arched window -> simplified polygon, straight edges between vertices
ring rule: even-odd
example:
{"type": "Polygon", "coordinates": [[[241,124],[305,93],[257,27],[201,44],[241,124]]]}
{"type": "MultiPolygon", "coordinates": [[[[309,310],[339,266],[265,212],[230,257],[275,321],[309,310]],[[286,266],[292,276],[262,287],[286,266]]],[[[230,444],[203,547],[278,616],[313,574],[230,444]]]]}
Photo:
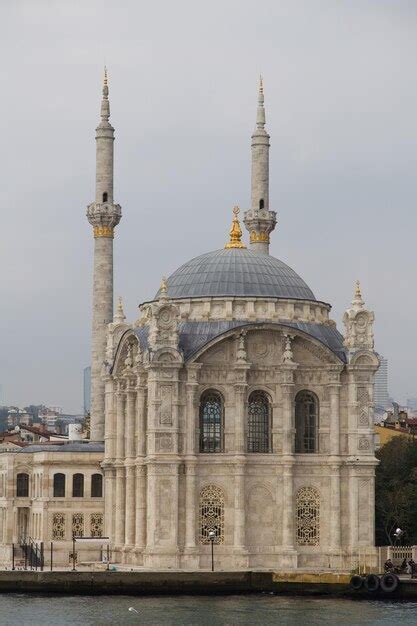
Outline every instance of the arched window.
{"type": "Polygon", "coordinates": [[[296,540],[298,545],[317,546],[320,542],[320,495],[317,489],[310,487],[302,487],[297,491],[296,506],[296,540]]]}
{"type": "Polygon", "coordinates": [[[224,495],[222,489],[214,485],[208,485],[201,490],[200,497],[200,543],[207,544],[211,543],[210,536],[211,531],[215,533],[214,544],[220,544],[224,543],[224,495]]]}
{"type": "Polygon", "coordinates": [[[72,497],[84,497],[84,475],[80,473],[77,473],[73,475],[72,497]]]}
{"type": "Polygon", "coordinates": [[[102,488],[103,478],[101,474],[93,474],[91,478],[91,497],[102,497],[102,488]]]}
{"type": "Polygon", "coordinates": [[[200,452],[206,453],[217,452],[222,452],[223,448],[223,403],[221,395],[217,391],[210,390],[203,393],[200,400],[200,452]]]}
{"type": "Polygon", "coordinates": [[[247,451],[250,453],[266,453],[270,451],[270,404],[269,399],[266,393],[262,391],[255,391],[250,394],[248,402],[247,440],[247,451]]]}
{"type": "Polygon", "coordinates": [[[262,197],[259,202],[259,208],[260,210],[264,209],[264,200],[262,197]]]}
{"type": "Polygon", "coordinates": [[[29,497],[29,475],[26,473],[18,473],[16,479],[16,497],[29,497]]]}
{"type": "Polygon", "coordinates": [[[105,192],[103,194],[103,203],[108,201],[108,194],[109,193],[105,192]]]}
{"type": "Polygon", "coordinates": [[[65,474],[61,473],[55,473],[53,479],[53,496],[56,497],[65,497],[65,489],[66,479],[65,474]]]}
{"type": "Polygon", "coordinates": [[[300,391],[297,395],[295,401],[295,427],[296,431],[295,440],[295,453],[313,453],[318,451],[318,433],[319,405],[318,400],[315,394],[309,391],[300,391]]]}

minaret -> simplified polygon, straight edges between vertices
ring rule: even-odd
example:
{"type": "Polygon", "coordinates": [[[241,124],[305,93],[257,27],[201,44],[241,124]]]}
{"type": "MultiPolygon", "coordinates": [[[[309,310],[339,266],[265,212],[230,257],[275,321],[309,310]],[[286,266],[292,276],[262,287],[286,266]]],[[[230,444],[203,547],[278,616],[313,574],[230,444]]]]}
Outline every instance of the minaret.
{"type": "Polygon", "coordinates": [[[102,379],[102,368],[105,358],[107,336],[107,326],[113,319],[113,245],[114,229],[121,219],[121,206],[113,203],[113,153],[114,129],[109,122],[110,112],[107,72],[105,67],[101,111],[101,120],[96,130],[96,194],[95,201],[87,207],[87,219],[93,227],[94,241],[93,310],[92,333],[91,396],[91,441],[104,441],[104,383],[102,379]]]}
{"type": "Polygon", "coordinates": [[[264,91],[262,77],[260,76],[256,125],[251,142],[252,156],[251,193],[251,209],[244,213],[244,223],[250,234],[250,250],[260,253],[269,254],[269,234],[274,230],[276,223],[276,211],[269,211],[269,141],[270,137],[265,128],[264,91]]]}

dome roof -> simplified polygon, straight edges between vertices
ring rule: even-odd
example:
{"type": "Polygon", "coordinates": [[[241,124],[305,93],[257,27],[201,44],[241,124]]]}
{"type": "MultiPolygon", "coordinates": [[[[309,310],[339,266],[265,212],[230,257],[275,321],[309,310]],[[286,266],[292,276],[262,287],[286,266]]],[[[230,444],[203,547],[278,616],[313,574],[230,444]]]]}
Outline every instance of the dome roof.
{"type": "Polygon", "coordinates": [[[207,253],[190,260],[175,271],[168,279],[168,296],[172,299],[220,296],[272,297],[277,298],[315,300],[314,294],[297,273],[280,260],[268,255],[255,253],[246,249],[233,248],[219,250],[207,253]]]}

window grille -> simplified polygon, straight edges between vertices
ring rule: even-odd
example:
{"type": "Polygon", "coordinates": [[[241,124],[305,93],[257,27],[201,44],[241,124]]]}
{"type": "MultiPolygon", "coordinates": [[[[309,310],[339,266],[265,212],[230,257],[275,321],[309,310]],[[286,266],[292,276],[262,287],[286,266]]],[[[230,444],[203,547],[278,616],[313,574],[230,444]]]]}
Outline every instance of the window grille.
{"type": "Polygon", "coordinates": [[[298,545],[314,546],[318,546],[320,541],[320,495],[316,488],[310,487],[304,487],[299,489],[297,493],[296,510],[296,537],[298,545]]]}
{"type": "Polygon", "coordinates": [[[73,537],[82,537],[84,533],[84,517],[83,513],[74,513],[72,516],[72,531],[73,537]]]}
{"type": "Polygon", "coordinates": [[[84,475],[79,473],[73,475],[73,485],[72,496],[75,497],[84,497],[84,475]]]}
{"type": "Polygon", "coordinates": [[[267,394],[261,391],[255,391],[250,394],[248,404],[248,419],[247,442],[247,451],[251,453],[266,453],[270,451],[270,403],[267,394]]]}
{"type": "Polygon", "coordinates": [[[202,395],[200,403],[200,452],[222,452],[223,446],[223,404],[222,399],[219,393],[215,391],[208,391],[202,395]]]}
{"type": "Polygon", "coordinates": [[[211,543],[210,536],[210,532],[215,532],[214,544],[224,544],[224,495],[222,489],[214,485],[210,485],[202,489],[200,496],[200,543],[207,544],[211,543]]]}
{"type": "Polygon", "coordinates": [[[56,473],[55,475],[54,473],[53,484],[53,496],[56,497],[65,497],[65,485],[66,479],[65,474],[61,473],[56,473]]]}
{"type": "Polygon", "coordinates": [[[102,490],[103,476],[100,474],[93,474],[91,478],[91,497],[102,497],[102,490]]]}
{"type": "Polygon", "coordinates": [[[61,513],[54,513],[52,519],[52,539],[58,541],[65,539],[65,515],[61,513]]]}
{"type": "Polygon", "coordinates": [[[103,514],[99,513],[92,513],[90,516],[90,537],[103,537],[103,514]]]}
{"type": "Polygon", "coordinates": [[[296,430],[295,453],[313,453],[318,451],[318,436],[317,438],[319,412],[318,407],[318,399],[314,393],[307,391],[302,391],[297,394],[295,401],[295,426],[296,430]]]}
{"type": "Polygon", "coordinates": [[[19,473],[17,474],[16,483],[16,496],[19,497],[29,497],[29,475],[26,473],[19,473]]]}

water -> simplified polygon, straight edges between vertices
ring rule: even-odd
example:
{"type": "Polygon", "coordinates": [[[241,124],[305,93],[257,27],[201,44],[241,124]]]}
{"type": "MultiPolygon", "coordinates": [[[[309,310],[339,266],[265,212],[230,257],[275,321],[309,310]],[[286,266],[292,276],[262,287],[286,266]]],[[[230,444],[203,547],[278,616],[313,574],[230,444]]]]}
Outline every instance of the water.
{"type": "Polygon", "coordinates": [[[228,626],[279,625],[302,626],[351,625],[380,626],[398,623],[402,626],[415,625],[417,621],[417,603],[409,603],[323,598],[271,596],[262,594],[241,596],[182,596],[144,597],[122,596],[59,596],[11,594],[0,594],[0,624],[10,626],[80,625],[85,626],[144,626],[228,626]],[[129,612],[129,607],[137,608],[138,613],[129,612]]]}

